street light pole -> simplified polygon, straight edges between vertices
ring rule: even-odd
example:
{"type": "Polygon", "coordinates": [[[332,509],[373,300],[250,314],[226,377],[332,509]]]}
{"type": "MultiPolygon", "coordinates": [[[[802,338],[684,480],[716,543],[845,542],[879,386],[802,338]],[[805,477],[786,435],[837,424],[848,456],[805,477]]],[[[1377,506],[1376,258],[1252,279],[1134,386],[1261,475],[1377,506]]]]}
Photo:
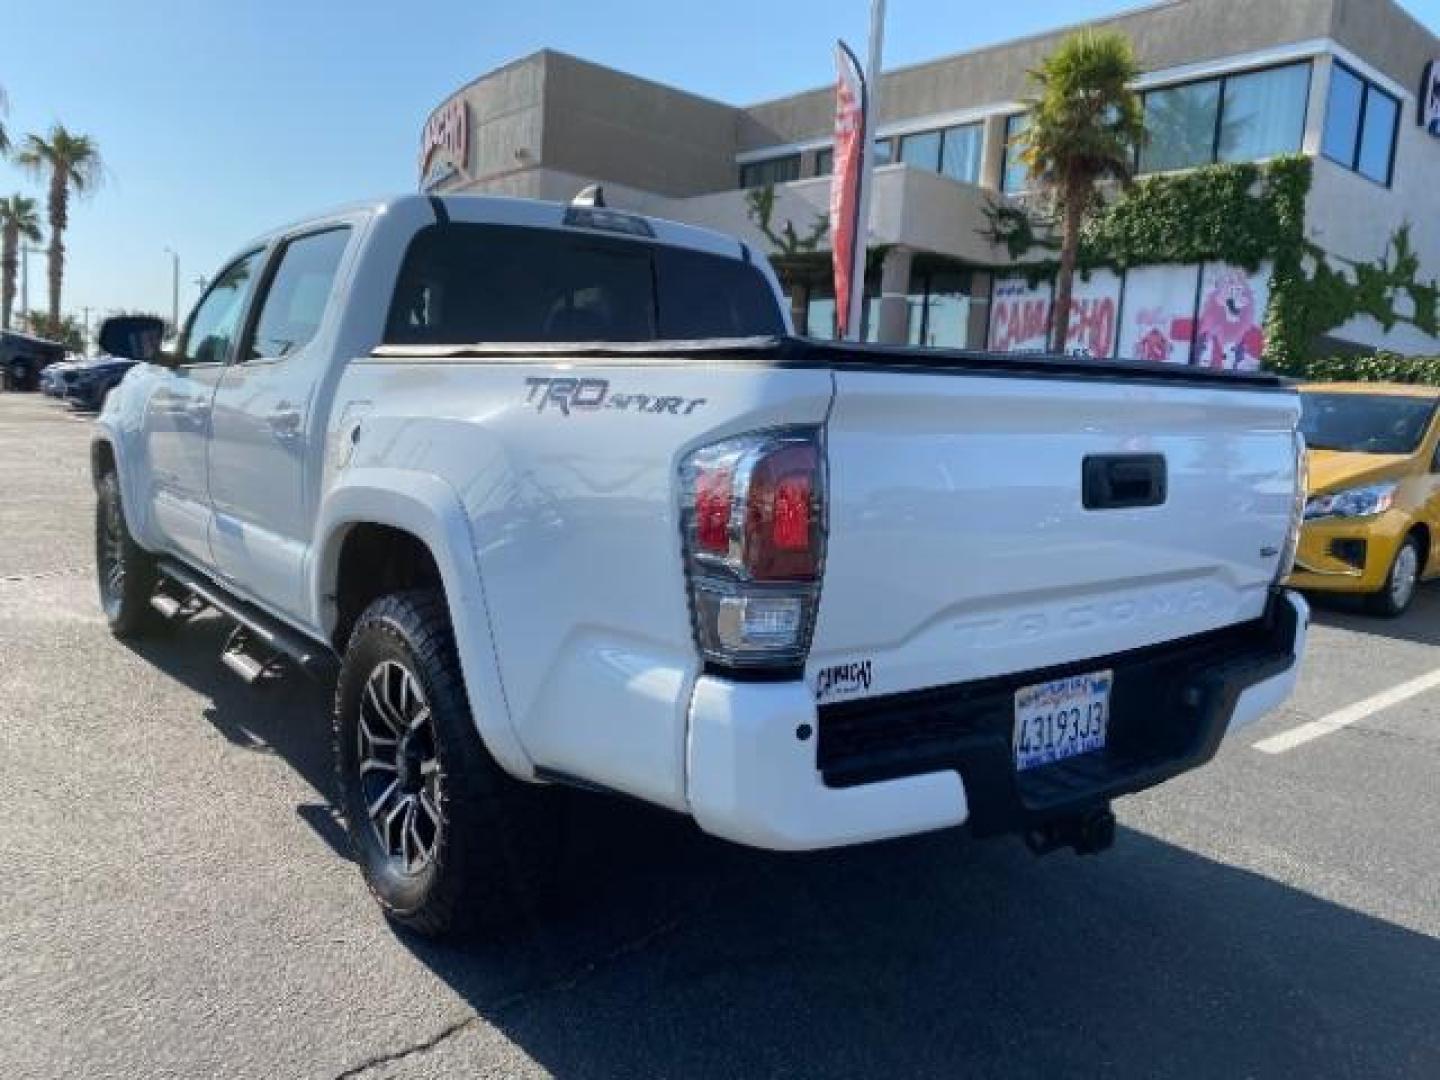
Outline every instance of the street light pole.
{"type": "Polygon", "coordinates": [[[171,255],[172,261],[172,311],[171,326],[173,332],[178,326],[179,288],[179,278],[180,270],[178,253],[173,249],[167,246],[164,250],[171,255]]]}

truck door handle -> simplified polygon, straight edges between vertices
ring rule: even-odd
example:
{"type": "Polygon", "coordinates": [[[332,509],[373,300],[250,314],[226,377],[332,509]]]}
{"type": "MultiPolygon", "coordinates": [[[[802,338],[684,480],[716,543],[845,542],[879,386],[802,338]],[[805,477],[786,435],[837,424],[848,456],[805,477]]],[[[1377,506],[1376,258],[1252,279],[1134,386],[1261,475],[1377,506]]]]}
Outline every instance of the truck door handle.
{"type": "Polygon", "coordinates": [[[267,418],[269,426],[276,435],[283,438],[291,437],[297,434],[301,425],[301,416],[299,410],[289,409],[280,409],[270,413],[267,418]]]}
{"type": "Polygon", "coordinates": [[[1165,458],[1159,454],[1121,454],[1117,455],[1086,455],[1082,468],[1082,495],[1084,508],[1092,510],[1133,508],[1162,505],[1167,495],[1167,468],[1165,458]]]}

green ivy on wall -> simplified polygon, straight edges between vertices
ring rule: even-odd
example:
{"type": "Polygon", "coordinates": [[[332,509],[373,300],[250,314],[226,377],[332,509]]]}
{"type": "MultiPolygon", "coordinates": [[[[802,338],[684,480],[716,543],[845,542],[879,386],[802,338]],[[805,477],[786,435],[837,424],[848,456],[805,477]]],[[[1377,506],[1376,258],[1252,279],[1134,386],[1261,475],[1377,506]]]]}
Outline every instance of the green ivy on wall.
{"type": "MultiPolygon", "coordinates": [[[[1117,270],[1147,265],[1225,262],[1252,272],[1268,259],[1273,263],[1265,327],[1265,363],[1280,371],[1303,362],[1314,340],[1358,314],[1370,314],[1388,330],[1403,320],[1434,336],[1440,326],[1440,284],[1419,280],[1420,265],[1406,225],[1395,232],[1384,256],[1372,263],[1345,262],[1350,275],[1337,270],[1325,253],[1305,239],[1304,216],[1312,175],[1312,161],[1296,154],[1262,164],[1238,163],[1201,167],[1186,172],[1143,177],[1088,218],[1082,237],[1080,267],[1083,273],[1103,266],[1117,270]],[[1402,294],[1409,298],[1409,313],[1400,313],[1395,303],[1402,294]]],[[[1014,206],[994,204],[987,209],[986,237],[1018,260],[1033,252],[1051,253],[1055,247],[1048,218],[1014,206]]],[[[1016,269],[1033,281],[1054,273],[1055,260],[1049,256],[1016,269]]]]}

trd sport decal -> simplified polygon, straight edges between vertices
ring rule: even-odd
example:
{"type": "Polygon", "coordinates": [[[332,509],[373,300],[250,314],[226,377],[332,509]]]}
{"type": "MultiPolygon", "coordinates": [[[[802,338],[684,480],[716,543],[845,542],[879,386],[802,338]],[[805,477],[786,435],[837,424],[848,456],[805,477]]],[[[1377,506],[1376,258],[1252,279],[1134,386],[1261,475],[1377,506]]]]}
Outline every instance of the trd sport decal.
{"type": "Polygon", "coordinates": [[[604,409],[653,414],[688,415],[704,404],[707,399],[630,393],[611,393],[608,380],[596,378],[547,378],[529,377],[524,380],[527,388],[526,403],[534,405],[538,413],[553,409],[568,417],[573,411],[592,412],[604,409]]]}
{"type": "Polygon", "coordinates": [[[838,664],[819,669],[815,678],[815,698],[817,702],[864,693],[870,689],[872,682],[872,660],[865,660],[838,664]]]}

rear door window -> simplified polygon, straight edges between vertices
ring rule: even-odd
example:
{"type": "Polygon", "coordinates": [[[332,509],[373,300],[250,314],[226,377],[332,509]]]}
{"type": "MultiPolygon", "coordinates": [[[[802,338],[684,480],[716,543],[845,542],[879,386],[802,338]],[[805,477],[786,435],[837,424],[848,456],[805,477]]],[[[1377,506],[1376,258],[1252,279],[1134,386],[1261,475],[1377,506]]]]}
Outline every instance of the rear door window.
{"type": "Polygon", "coordinates": [[[306,346],[318,331],[350,232],[347,227],[338,227],[288,240],[280,255],[280,260],[263,301],[250,349],[250,360],[281,359],[306,346]]]}
{"type": "Polygon", "coordinates": [[[568,230],[456,223],[429,227],[415,236],[404,260],[388,318],[385,339],[387,344],[459,344],[489,342],[628,342],[780,333],[782,325],[772,291],[758,269],[739,260],[568,230]]]}

